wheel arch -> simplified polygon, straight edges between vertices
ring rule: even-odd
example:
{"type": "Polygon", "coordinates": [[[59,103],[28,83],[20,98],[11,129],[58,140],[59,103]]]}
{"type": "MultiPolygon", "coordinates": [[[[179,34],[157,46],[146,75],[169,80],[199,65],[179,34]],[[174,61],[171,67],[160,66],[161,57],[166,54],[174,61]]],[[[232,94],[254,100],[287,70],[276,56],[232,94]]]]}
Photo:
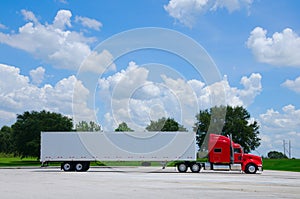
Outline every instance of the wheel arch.
{"type": "Polygon", "coordinates": [[[255,165],[255,166],[257,170],[259,166],[258,162],[252,159],[248,159],[247,161],[243,162],[242,167],[242,171],[244,171],[245,172],[247,168],[248,165],[251,164],[255,165]]]}

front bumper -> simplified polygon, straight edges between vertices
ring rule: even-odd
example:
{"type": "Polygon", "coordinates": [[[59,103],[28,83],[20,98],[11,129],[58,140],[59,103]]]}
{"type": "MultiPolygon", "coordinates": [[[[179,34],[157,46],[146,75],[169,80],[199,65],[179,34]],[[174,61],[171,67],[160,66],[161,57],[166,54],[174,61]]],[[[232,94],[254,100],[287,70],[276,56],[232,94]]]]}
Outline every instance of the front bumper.
{"type": "Polygon", "coordinates": [[[258,173],[262,173],[263,171],[263,166],[258,166],[258,170],[257,171],[258,173]]]}

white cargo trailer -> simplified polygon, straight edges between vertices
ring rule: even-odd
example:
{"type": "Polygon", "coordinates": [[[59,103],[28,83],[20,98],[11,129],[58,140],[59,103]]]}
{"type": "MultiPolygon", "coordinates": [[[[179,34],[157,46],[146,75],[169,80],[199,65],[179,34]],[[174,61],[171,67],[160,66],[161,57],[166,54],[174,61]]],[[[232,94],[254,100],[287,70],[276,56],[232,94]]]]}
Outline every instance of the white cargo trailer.
{"type": "Polygon", "coordinates": [[[166,162],[178,160],[191,162],[196,161],[196,137],[195,133],[189,132],[41,132],[41,155],[40,159],[43,165],[49,162],[61,162],[61,168],[65,171],[88,171],[91,161],[149,161],[166,162]]]}

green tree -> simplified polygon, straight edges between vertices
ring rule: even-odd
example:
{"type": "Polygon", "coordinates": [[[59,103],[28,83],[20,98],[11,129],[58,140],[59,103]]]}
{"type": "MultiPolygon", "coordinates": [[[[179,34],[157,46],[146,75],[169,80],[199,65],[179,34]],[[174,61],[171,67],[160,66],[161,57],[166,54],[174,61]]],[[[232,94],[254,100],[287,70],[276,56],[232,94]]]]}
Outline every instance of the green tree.
{"type": "Polygon", "coordinates": [[[17,115],[17,121],[12,125],[15,151],[16,155],[20,155],[22,158],[27,157],[40,157],[40,135],[42,131],[72,131],[73,124],[71,119],[58,113],[49,112],[44,110],[40,112],[35,111],[29,112],[25,112],[21,115],[17,115]]]}
{"type": "Polygon", "coordinates": [[[89,122],[89,123],[85,121],[82,121],[77,124],[76,125],[76,131],[83,131],[92,132],[99,131],[101,130],[101,126],[96,123],[92,121],[89,122]]]}
{"type": "Polygon", "coordinates": [[[128,125],[124,122],[121,123],[117,126],[119,127],[114,130],[117,132],[131,132],[135,131],[130,128],[129,129],[128,125]]]}
{"type": "Polygon", "coordinates": [[[196,115],[197,122],[195,124],[194,129],[197,134],[197,142],[198,146],[202,149],[207,149],[207,141],[208,137],[206,134],[214,133],[218,134],[227,135],[232,134],[232,138],[234,142],[239,143],[243,147],[245,152],[247,153],[257,148],[260,144],[259,131],[258,132],[259,126],[256,121],[250,122],[250,115],[246,109],[240,106],[234,107],[228,106],[226,107],[222,106],[220,107],[213,107],[209,110],[200,111],[200,113],[196,115]]]}
{"type": "Polygon", "coordinates": [[[13,153],[13,149],[12,136],[12,131],[11,127],[5,126],[3,126],[0,131],[0,152],[8,154],[13,153]]]}
{"type": "Polygon", "coordinates": [[[183,125],[179,124],[179,127],[177,131],[184,132],[188,132],[188,131],[183,125]]]}
{"type": "Polygon", "coordinates": [[[196,140],[198,145],[200,149],[200,151],[206,151],[208,147],[208,139],[207,132],[208,134],[215,133],[219,134],[221,133],[224,126],[226,112],[226,108],[225,106],[221,106],[219,107],[212,107],[209,111],[208,109],[204,110],[200,110],[199,114],[196,115],[196,122],[194,127],[193,128],[194,132],[196,132],[196,140]]]}
{"type": "Polygon", "coordinates": [[[274,159],[287,159],[288,157],[284,154],[281,152],[275,151],[271,151],[269,152],[268,152],[267,156],[269,157],[267,158],[274,159]]]}
{"type": "Polygon", "coordinates": [[[172,118],[168,118],[162,117],[164,118],[161,118],[156,121],[150,121],[150,123],[146,128],[146,130],[151,131],[187,131],[187,129],[182,125],[181,125],[172,118]]]}

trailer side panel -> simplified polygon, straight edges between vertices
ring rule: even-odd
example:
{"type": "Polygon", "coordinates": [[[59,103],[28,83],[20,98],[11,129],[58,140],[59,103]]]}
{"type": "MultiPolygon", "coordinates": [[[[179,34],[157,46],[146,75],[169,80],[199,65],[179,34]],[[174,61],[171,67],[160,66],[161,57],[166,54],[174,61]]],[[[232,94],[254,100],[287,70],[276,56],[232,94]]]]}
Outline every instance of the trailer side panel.
{"type": "Polygon", "coordinates": [[[195,133],[187,132],[133,132],[135,133],[129,132],[41,132],[41,162],[56,161],[92,161],[96,160],[103,161],[170,161],[177,160],[192,161],[196,160],[196,144],[195,133]]]}

